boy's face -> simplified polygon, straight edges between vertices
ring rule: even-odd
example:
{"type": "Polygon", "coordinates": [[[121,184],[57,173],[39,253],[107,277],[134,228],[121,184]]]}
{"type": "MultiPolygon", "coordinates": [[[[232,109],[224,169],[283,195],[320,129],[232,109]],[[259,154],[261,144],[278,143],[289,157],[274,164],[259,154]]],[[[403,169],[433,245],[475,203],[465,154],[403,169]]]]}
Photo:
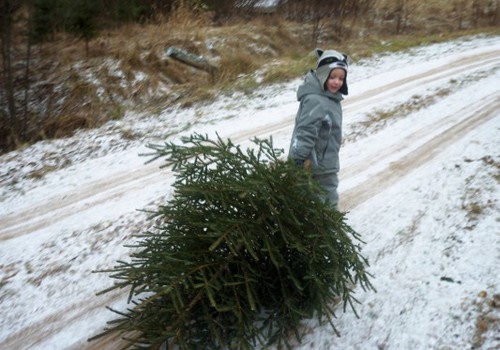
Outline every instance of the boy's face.
{"type": "Polygon", "coordinates": [[[330,73],[329,77],[326,82],[326,86],[327,90],[331,92],[333,94],[339,91],[339,90],[342,86],[344,82],[346,73],[343,69],[339,68],[334,68],[330,73]]]}

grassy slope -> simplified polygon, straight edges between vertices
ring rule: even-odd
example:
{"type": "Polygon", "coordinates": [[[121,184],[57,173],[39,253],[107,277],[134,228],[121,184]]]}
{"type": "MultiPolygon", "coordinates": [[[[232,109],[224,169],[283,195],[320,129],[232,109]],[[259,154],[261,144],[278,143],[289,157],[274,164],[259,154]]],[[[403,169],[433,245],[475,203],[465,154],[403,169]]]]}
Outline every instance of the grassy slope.
{"type": "MultiPolygon", "coordinates": [[[[275,16],[214,27],[206,14],[195,15],[179,11],[169,18],[153,24],[132,24],[104,32],[90,43],[88,55],[85,49],[85,43],[68,37],[61,37],[54,41],[35,48],[35,59],[32,68],[32,110],[36,120],[33,139],[63,137],[80,128],[93,128],[113,119],[121,118],[126,110],[145,111],[154,114],[171,105],[186,106],[206,102],[221,94],[238,90],[250,93],[261,85],[287,80],[301,75],[314,65],[314,58],[309,54],[315,46],[336,48],[349,54],[352,61],[381,52],[403,50],[410,47],[447,40],[460,36],[482,32],[499,34],[499,27],[489,27],[472,30],[453,30],[454,17],[437,26],[427,14],[437,10],[428,6],[409,8],[415,16],[406,19],[404,30],[409,34],[393,35],[396,20],[390,16],[379,16],[355,22],[346,21],[350,35],[341,42],[325,24],[318,44],[311,42],[312,27],[307,24],[289,22],[275,16]],[[206,58],[219,69],[213,75],[178,62],[166,56],[166,50],[173,46],[206,58]]],[[[377,10],[391,12],[393,6],[391,1],[379,1],[377,10]]],[[[437,0],[428,3],[438,7],[437,0]]]]}

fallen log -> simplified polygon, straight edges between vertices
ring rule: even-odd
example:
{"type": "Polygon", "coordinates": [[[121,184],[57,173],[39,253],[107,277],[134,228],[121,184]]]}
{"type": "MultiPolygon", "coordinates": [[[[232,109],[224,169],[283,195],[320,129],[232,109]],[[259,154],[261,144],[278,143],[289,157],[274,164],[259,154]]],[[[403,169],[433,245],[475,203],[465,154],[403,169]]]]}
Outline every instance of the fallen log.
{"type": "Polygon", "coordinates": [[[180,62],[188,65],[195,68],[208,72],[213,79],[218,68],[210,64],[206,58],[193,54],[181,49],[174,47],[169,47],[166,51],[166,55],[180,62]]]}

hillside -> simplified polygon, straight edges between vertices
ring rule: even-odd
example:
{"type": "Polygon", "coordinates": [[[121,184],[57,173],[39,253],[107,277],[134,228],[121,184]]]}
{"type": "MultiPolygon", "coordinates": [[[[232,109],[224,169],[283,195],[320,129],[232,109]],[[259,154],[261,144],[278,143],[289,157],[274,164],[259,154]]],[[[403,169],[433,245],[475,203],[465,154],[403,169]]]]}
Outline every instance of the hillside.
{"type": "MultiPolygon", "coordinates": [[[[499,195],[500,63],[500,37],[496,35],[478,35],[355,60],[349,74],[350,95],[344,101],[344,143],[341,154],[340,193],[341,209],[348,212],[349,222],[364,238],[363,254],[369,258],[377,294],[357,292],[359,320],[352,312],[339,310],[336,324],[341,334],[339,339],[328,326],[304,320],[305,339],[294,349],[497,349],[500,345],[499,277],[497,271],[500,265],[499,195]]],[[[95,129],[79,131],[70,137],[44,141],[0,156],[0,349],[117,349],[124,342],[117,337],[108,337],[89,344],[86,339],[98,333],[114,315],[104,307],[125,308],[127,291],[96,297],[95,293],[113,283],[109,276],[91,272],[111,266],[119,259],[127,259],[129,248],[124,247],[149,225],[145,213],[136,210],[156,206],[169,198],[174,174],[157,163],[145,164],[146,143],[173,141],[192,132],[216,133],[244,146],[253,137],[272,137],[277,146],[287,149],[296,109],[295,91],[301,78],[262,87],[250,95],[240,91],[216,97],[210,102],[183,108],[176,106],[164,109],[155,114],[127,112],[122,119],[110,121],[95,129]]]]}
{"type": "MultiPolygon", "coordinates": [[[[289,1],[263,11],[254,8],[255,0],[245,1],[245,11],[234,7],[235,1],[204,0],[200,1],[99,1],[75,2],[60,0],[38,0],[34,2],[7,2],[0,16],[5,27],[0,31],[2,37],[0,95],[0,153],[28,146],[39,141],[70,136],[78,130],[98,127],[112,120],[119,120],[129,113],[145,112],[149,115],[158,115],[166,108],[188,107],[213,101],[222,95],[236,91],[249,94],[268,84],[286,82],[301,76],[315,60],[307,55],[317,46],[333,46],[350,53],[351,63],[381,52],[391,52],[420,45],[450,40],[461,36],[482,33],[498,34],[500,9],[498,3],[485,0],[470,2],[459,0],[406,1],[386,0],[376,1],[318,2],[289,1]],[[167,54],[172,47],[206,59],[211,69],[198,69],[180,62],[167,54]],[[120,11],[129,12],[130,18],[120,11]]],[[[128,132],[125,137],[139,137],[128,132]]]]}

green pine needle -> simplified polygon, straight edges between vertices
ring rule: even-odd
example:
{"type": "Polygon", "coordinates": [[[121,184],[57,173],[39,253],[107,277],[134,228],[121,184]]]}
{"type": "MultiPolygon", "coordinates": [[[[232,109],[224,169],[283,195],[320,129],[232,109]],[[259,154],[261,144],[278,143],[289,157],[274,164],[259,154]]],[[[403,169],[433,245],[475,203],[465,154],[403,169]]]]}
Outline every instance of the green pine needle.
{"type": "Polygon", "coordinates": [[[352,294],[355,283],[365,290],[374,290],[366,270],[368,262],[360,253],[360,236],[346,224],[346,217],[319,198],[323,190],[310,174],[289,161],[282,161],[283,150],[273,148],[272,140],[253,139],[255,147],[243,150],[229,140],[211,139],[207,135],[194,134],[183,140],[183,144],[150,145],[152,160],[161,159],[175,171],[174,194],[170,201],[151,213],[151,219],[162,221],[156,228],[139,236],[129,263],[119,262],[115,268],[104,271],[120,282],[102,292],[129,287],[133,307],[124,312],[113,310],[120,317],[110,323],[102,335],[115,331],[122,333],[130,343],[130,347],[156,349],[164,345],[168,349],[252,349],[258,344],[274,343],[281,347],[290,347],[290,335],[301,341],[300,321],[311,317],[326,318],[334,330],[335,304],[340,301],[352,307],[358,302],[352,294]]]}

